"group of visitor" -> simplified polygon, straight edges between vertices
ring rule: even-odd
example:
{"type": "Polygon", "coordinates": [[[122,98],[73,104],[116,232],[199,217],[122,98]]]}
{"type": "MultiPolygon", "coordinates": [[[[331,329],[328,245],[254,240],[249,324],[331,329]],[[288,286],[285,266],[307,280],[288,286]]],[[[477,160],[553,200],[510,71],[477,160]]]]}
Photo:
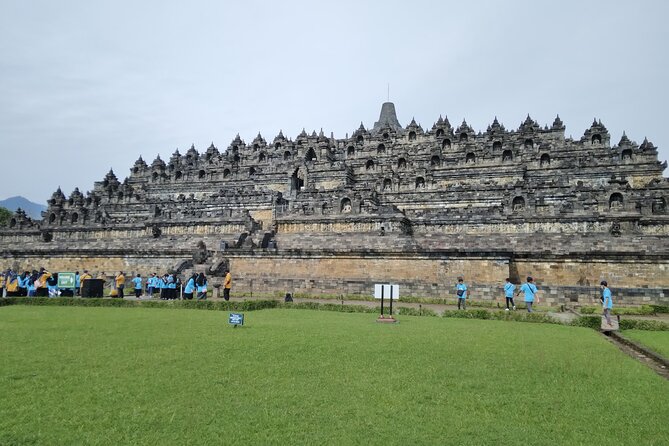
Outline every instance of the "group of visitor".
{"type": "MultiPolygon", "coordinates": [[[[526,283],[521,286],[515,294],[516,298],[523,292],[527,312],[533,312],[533,305],[536,299],[538,303],[538,287],[534,284],[534,280],[530,275],[526,279],[526,283]]],[[[609,289],[607,281],[601,281],[600,286],[602,294],[600,300],[603,307],[603,313],[609,326],[612,326],[610,316],[611,310],[613,306],[611,289],[609,289]]],[[[516,310],[514,299],[514,291],[516,291],[516,286],[507,277],[503,288],[506,304],[505,311],[516,310]]],[[[458,309],[466,309],[466,303],[468,288],[462,277],[458,277],[458,282],[455,287],[458,304],[458,309]]]]}
{"type": "MultiPolygon", "coordinates": [[[[193,289],[197,286],[197,291],[198,299],[206,299],[207,293],[207,280],[204,273],[197,274],[195,273],[186,282],[185,288],[182,289],[183,282],[177,274],[171,273],[165,273],[162,275],[153,272],[145,281],[139,273],[132,279],[134,294],[136,298],[141,299],[145,291],[148,298],[152,299],[157,296],[162,300],[189,299],[193,299],[193,289]]],[[[112,297],[124,298],[124,293],[125,277],[122,270],[115,279],[116,294],[112,289],[112,297]]]]}
{"type": "MultiPolygon", "coordinates": [[[[160,276],[153,272],[146,282],[139,273],[132,280],[135,298],[142,298],[145,284],[148,298],[153,298],[154,294],[158,294],[161,300],[172,300],[180,298],[191,300],[195,297],[199,300],[207,300],[207,276],[201,272],[192,274],[186,281],[182,291],[182,282],[178,275],[171,273],[166,273],[160,276]]],[[[0,272],[0,296],[23,296],[54,297],[62,295],[65,291],[58,288],[58,273],[51,273],[43,267],[38,270],[26,271],[20,273],[10,269],[0,272]]],[[[533,312],[533,305],[537,298],[538,289],[532,277],[528,276],[525,283],[516,292],[516,286],[507,278],[503,288],[506,305],[505,311],[515,310],[514,291],[517,298],[523,292],[527,312],[533,312]]],[[[606,281],[601,281],[600,286],[602,293],[601,300],[607,324],[611,325],[610,315],[613,305],[611,292],[606,281]]],[[[124,272],[120,271],[113,279],[111,297],[124,298],[126,279],[124,272]]],[[[466,309],[466,302],[469,290],[462,277],[459,277],[455,287],[458,305],[458,309],[466,309]]],[[[80,295],[85,281],[94,278],[87,270],[83,270],[83,275],[76,271],[74,293],[80,295]]],[[[225,276],[223,286],[223,297],[227,302],[230,298],[230,292],[232,281],[230,271],[225,269],[225,276]]],[[[102,271],[96,278],[106,280],[107,276],[102,271]]]]}
{"type": "MultiPolygon", "coordinates": [[[[94,279],[88,270],[83,270],[83,275],[76,271],[74,288],[62,289],[58,288],[58,273],[52,273],[42,267],[38,270],[19,272],[13,271],[11,268],[0,272],[0,297],[26,296],[31,297],[49,297],[81,295],[85,280],[94,279]]],[[[141,299],[145,292],[148,298],[153,298],[155,294],[162,300],[193,299],[195,295],[198,300],[206,300],[208,292],[208,281],[205,273],[193,273],[186,281],[184,286],[180,277],[173,273],[166,273],[161,276],[154,272],[146,280],[138,273],[131,281],[135,298],[141,299]]],[[[125,298],[126,276],[122,270],[111,279],[111,290],[110,297],[115,298],[125,298]]],[[[230,272],[226,269],[223,287],[225,300],[229,300],[232,281],[230,272]]],[[[106,281],[110,278],[102,271],[96,278],[106,281]]]]}
{"type": "Polygon", "coordinates": [[[53,274],[48,271],[44,268],[37,270],[18,272],[20,271],[13,271],[11,268],[0,273],[0,296],[36,296],[40,297],[55,296],[60,294],[57,286],[58,278],[57,273],[53,274]]]}
{"type": "MultiPolygon", "coordinates": [[[[537,302],[539,297],[536,297],[538,290],[536,286],[532,277],[528,276],[526,283],[521,286],[515,295],[517,297],[521,292],[524,293],[524,300],[528,312],[533,312],[532,306],[536,298],[537,302]]],[[[458,303],[458,309],[466,309],[466,301],[468,293],[468,288],[462,277],[458,277],[458,282],[455,287],[458,303]]],[[[503,287],[506,303],[505,311],[509,311],[511,308],[515,310],[514,293],[516,286],[511,282],[509,278],[506,278],[506,281],[503,287]]]]}

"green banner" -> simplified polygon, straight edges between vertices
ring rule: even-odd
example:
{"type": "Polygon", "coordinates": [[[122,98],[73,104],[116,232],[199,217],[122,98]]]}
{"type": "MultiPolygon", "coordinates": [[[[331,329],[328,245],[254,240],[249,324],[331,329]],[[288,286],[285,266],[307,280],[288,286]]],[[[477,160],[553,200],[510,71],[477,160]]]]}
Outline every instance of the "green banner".
{"type": "Polygon", "coordinates": [[[58,288],[64,288],[62,289],[72,288],[76,288],[75,273],[71,272],[58,272],[58,280],[57,284],[58,288]]]}

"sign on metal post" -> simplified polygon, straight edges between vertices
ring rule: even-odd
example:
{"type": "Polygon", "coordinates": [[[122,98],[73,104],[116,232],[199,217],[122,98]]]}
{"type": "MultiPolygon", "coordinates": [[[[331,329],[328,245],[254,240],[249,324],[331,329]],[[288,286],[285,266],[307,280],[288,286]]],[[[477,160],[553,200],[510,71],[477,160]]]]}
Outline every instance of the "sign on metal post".
{"type": "Polygon", "coordinates": [[[393,284],[375,284],[374,293],[374,297],[381,300],[381,314],[377,322],[395,322],[392,313],[392,306],[393,300],[399,300],[400,295],[399,290],[399,285],[393,284]],[[384,299],[388,298],[390,302],[390,315],[387,317],[384,316],[384,299]]]}
{"type": "Polygon", "coordinates": [[[399,300],[399,285],[393,284],[375,284],[374,295],[375,299],[381,299],[382,297],[386,299],[390,299],[392,295],[392,300],[399,300]]]}
{"type": "Polygon", "coordinates": [[[238,313],[230,313],[229,316],[229,324],[231,324],[235,327],[238,325],[244,325],[244,314],[238,313]]]}

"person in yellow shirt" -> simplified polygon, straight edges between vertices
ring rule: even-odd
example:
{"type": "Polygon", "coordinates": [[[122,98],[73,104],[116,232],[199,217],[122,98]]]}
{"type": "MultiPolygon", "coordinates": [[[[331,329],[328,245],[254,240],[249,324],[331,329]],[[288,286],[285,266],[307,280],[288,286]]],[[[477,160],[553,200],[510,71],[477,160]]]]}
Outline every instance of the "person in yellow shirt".
{"type": "Polygon", "coordinates": [[[47,280],[52,277],[52,274],[42,267],[39,272],[38,279],[35,283],[36,287],[36,296],[41,297],[47,297],[48,295],[47,280]]]}
{"type": "Polygon", "coordinates": [[[82,296],[82,292],[81,291],[83,290],[84,284],[85,281],[93,278],[91,274],[89,274],[88,270],[83,270],[83,274],[80,277],[80,290],[79,295],[82,296]]]}
{"type": "Polygon", "coordinates": [[[232,282],[231,275],[228,269],[225,271],[224,288],[224,294],[223,296],[226,301],[229,301],[230,297],[231,283],[232,282]]]}
{"type": "Polygon", "coordinates": [[[119,298],[124,298],[124,292],[123,292],[125,285],[125,277],[123,271],[119,271],[119,275],[117,275],[115,279],[115,283],[119,298]]]}
{"type": "Polygon", "coordinates": [[[19,278],[15,272],[9,271],[7,275],[5,285],[7,296],[17,296],[19,293],[19,278]]]}
{"type": "Polygon", "coordinates": [[[0,272],[0,297],[4,297],[5,295],[5,288],[6,278],[5,278],[9,273],[9,271],[8,270],[6,274],[4,271],[0,272]]]}

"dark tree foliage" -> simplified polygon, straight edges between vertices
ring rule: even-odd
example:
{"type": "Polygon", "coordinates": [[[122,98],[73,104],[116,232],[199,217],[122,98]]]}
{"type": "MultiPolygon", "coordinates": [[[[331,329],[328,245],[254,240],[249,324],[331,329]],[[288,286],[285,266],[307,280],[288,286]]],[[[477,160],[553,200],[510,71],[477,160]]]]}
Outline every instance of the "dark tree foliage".
{"type": "Polygon", "coordinates": [[[7,209],[3,207],[0,207],[0,226],[4,226],[8,224],[13,214],[12,212],[7,209]]]}

